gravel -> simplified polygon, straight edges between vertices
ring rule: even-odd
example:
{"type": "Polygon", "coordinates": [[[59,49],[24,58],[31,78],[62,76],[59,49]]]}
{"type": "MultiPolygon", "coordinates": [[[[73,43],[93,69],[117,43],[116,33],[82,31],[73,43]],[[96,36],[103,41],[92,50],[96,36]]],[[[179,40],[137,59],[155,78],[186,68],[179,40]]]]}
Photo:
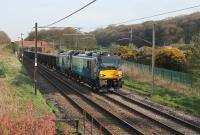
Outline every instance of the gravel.
{"type": "MultiPolygon", "coordinates": [[[[119,92],[122,93],[128,97],[139,101],[143,101],[142,102],[154,107],[160,109],[158,110],[163,110],[161,111],[174,116],[189,122],[195,125],[200,125],[200,118],[187,114],[183,112],[174,110],[168,107],[161,105],[157,103],[155,103],[151,101],[144,97],[138,95],[134,93],[129,92],[126,90],[123,89],[119,92]]],[[[187,131],[187,127],[186,129],[181,129],[184,131],[185,131],[186,134],[200,134],[195,132],[189,131],[187,131]]],[[[178,127],[174,126],[176,127],[174,128],[180,128],[178,127]]]]}
{"type": "MultiPolygon", "coordinates": [[[[47,103],[49,103],[59,110],[59,111],[62,115],[63,118],[72,120],[74,119],[79,120],[79,131],[83,133],[83,117],[82,112],[81,112],[75,107],[64,97],[60,93],[60,92],[38,73],[37,76],[38,88],[46,100],[47,103]]],[[[64,123],[62,122],[63,125],[68,132],[73,132],[75,131],[75,127],[73,122],[68,123],[64,123]]],[[[91,134],[91,122],[87,121],[86,122],[85,124],[86,130],[85,134],[91,134]]],[[[32,79],[33,77],[33,72],[29,69],[33,69],[33,64],[30,64],[30,62],[28,67],[26,64],[26,69],[28,70],[28,74],[29,74],[32,79]]],[[[98,130],[94,125],[93,129],[93,133],[96,134],[99,132],[99,128],[98,130]]]]}

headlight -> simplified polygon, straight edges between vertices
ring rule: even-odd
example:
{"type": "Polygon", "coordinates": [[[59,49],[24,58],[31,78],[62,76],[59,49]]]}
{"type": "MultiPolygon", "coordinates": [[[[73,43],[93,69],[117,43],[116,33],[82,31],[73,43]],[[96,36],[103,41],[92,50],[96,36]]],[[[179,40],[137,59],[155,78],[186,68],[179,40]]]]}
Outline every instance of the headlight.
{"type": "Polygon", "coordinates": [[[100,77],[104,77],[105,75],[104,74],[100,74],[100,77]]]}
{"type": "Polygon", "coordinates": [[[122,77],[122,74],[118,74],[118,77],[122,77]]]}

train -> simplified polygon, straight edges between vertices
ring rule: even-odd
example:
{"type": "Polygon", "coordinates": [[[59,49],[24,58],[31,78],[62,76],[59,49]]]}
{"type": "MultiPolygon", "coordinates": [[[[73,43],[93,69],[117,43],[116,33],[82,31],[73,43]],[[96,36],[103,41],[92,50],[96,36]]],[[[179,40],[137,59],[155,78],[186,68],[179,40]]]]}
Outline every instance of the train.
{"type": "MultiPolygon", "coordinates": [[[[78,51],[70,50],[70,51],[59,53],[55,55],[53,55],[42,53],[38,53],[37,56],[37,62],[48,67],[52,69],[54,69],[78,80],[86,83],[93,88],[94,91],[101,92],[116,91],[120,89],[121,88],[123,83],[122,79],[123,77],[123,73],[120,65],[121,61],[120,57],[108,52],[96,52],[78,51]]],[[[24,56],[34,60],[34,52],[28,51],[24,51],[24,56]]]]}

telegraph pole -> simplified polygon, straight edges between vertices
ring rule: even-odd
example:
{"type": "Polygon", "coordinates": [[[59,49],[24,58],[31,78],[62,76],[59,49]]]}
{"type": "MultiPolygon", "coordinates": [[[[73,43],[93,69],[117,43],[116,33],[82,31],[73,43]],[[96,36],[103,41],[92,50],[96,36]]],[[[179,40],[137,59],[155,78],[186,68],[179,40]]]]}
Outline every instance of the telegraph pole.
{"type": "Polygon", "coordinates": [[[55,42],[53,38],[53,50],[55,47],[55,42]]]}
{"type": "Polygon", "coordinates": [[[41,43],[41,52],[43,52],[43,43],[42,42],[44,41],[39,42],[41,43]]]}
{"type": "Polygon", "coordinates": [[[152,37],[153,35],[152,41],[153,45],[152,46],[152,89],[151,96],[154,92],[155,86],[155,24],[153,24],[153,28],[152,37]]]}
{"type": "Polygon", "coordinates": [[[18,37],[18,43],[20,47],[20,37],[18,37]]]}
{"type": "Polygon", "coordinates": [[[61,37],[59,40],[59,51],[61,47],[61,37]]]}
{"type": "MultiPolygon", "coordinates": [[[[17,55],[19,59],[21,54],[19,51],[18,52],[17,50],[17,55]]],[[[20,47],[20,37],[18,37],[18,44],[20,47]]]]}
{"type": "Polygon", "coordinates": [[[132,48],[133,46],[133,26],[131,25],[130,38],[131,43],[130,41],[129,46],[130,47],[132,48]]]}
{"type": "Polygon", "coordinates": [[[131,43],[133,43],[133,26],[131,24],[131,35],[130,40],[131,38],[131,43]]]}
{"type": "Polygon", "coordinates": [[[37,42],[38,38],[38,26],[36,22],[35,24],[35,56],[34,69],[34,83],[35,91],[35,95],[37,95],[37,77],[36,79],[37,75],[37,44],[38,40],[37,42]]]}
{"type": "Polygon", "coordinates": [[[23,63],[23,50],[24,52],[23,45],[23,36],[22,38],[23,34],[22,32],[21,34],[21,39],[22,51],[21,49],[22,53],[21,52],[22,60],[22,65],[23,63]]]}
{"type": "Polygon", "coordinates": [[[79,31],[76,31],[76,50],[78,50],[78,35],[82,35],[77,32],[81,32],[80,31],[81,28],[77,28],[75,29],[79,31]]]}
{"type": "Polygon", "coordinates": [[[76,33],[76,50],[78,50],[78,35],[76,33]]]}

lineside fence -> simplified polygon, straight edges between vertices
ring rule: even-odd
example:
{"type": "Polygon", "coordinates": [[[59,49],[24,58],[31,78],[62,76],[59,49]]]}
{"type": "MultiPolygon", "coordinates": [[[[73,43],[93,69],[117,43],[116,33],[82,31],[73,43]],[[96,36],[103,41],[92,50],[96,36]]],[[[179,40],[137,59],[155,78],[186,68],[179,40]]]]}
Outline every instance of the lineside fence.
{"type": "MultiPolygon", "coordinates": [[[[158,77],[164,79],[162,80],[166,80],[172,83],[179,83],[192,87],[193,81],[192,82],[192,77],[191,75],[187,73],[179,72],[171,70],[160,68],[155,67],[155,78],[158,77]]],[[[146,73],[150,74],[152,73],[152,69],[151,65],[146,65],[133,62],[126,61],[122,61],[122,65],[125,65],[131,68],[131,69],[138,68],[136,69],[142,72],[142,73],[146,73]]]]}

